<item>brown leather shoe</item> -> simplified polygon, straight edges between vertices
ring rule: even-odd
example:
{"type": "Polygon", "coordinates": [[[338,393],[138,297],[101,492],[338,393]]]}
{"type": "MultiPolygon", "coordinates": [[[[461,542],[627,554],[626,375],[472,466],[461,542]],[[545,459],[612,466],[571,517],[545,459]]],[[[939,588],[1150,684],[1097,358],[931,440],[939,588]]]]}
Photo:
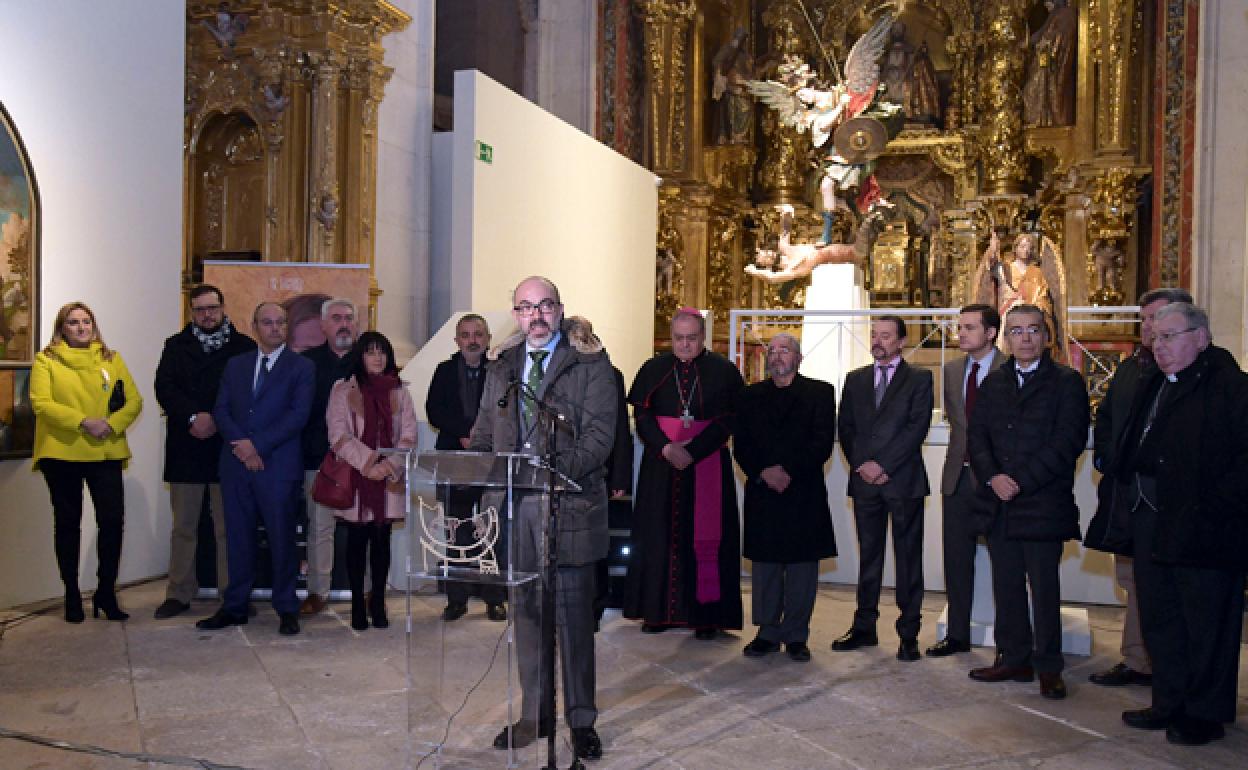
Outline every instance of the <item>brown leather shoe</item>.
{"type": "Polygon", "coordinates": [[[993,666],[974,669],[969,672],[968,676],[977,681],[993,683],[1009,681],[1020,682],[1030,682],[1034,680],[1034,669],[1030,666],[1006,666],[998,660],[993,666]]]}
{"type": "Polygon", "coordinates": [[[321,613],[326,608],[327,604],[326,600],[317,594],[309,593],[300,605],[299,614],[304,615],[315,615],[321,613]]]}
{"type": "Polygon", "coordinates": [[[1055,672],[1051,673],[1047,672],[1040,672],[1038,675],[1040,682],[1040,690],[1043,697],[1056,700],[1065,698],[1067,694],[1066,686],[1060,674],[1055,672]]]}

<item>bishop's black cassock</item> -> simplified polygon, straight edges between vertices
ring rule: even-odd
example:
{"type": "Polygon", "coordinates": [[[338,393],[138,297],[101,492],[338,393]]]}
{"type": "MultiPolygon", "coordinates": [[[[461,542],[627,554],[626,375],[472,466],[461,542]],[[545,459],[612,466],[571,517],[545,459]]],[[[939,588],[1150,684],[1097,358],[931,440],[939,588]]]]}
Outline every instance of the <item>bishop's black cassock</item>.
{"type": "Polygon", "coordinates": [[[742,628],[740,533],[735,482],[728,443],[733,431],[735,404],[744,384],[738,370],[724,357],[706,350],[687,363],[670,353],[657,356],[641,366],[627,398],[634,407],[637,433],[645,448],[634,496],[633,539],[625,617],[642,619],[646,624],[727,629],[742,628]],[[660,454],[667,442],[685,439],[694,463],[680,472],[660,454]]]}

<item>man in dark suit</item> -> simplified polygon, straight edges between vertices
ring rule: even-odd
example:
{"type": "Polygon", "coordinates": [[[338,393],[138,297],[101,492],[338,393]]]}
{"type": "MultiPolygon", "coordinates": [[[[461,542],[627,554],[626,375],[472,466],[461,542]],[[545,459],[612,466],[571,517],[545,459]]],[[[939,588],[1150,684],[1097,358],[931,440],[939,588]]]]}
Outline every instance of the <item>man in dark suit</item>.
{"type": "MultiPolygon", "coordinates": [[[[1103,475],[1098,487],[1098,498],[1106,505],[1105,516],[1111,516],[1110,507],[1114,498],[1114,486],[1125,484],[1128,480],[1119,480],[1110,471],[1114,464],[1115,449],[1121,438],[1140,381],[1152,373],[1156,366],[1152,351],[1154,318],[1160,309],[1173,302],[1192,302],[1192,297],[1186,290],[1175,288],[1162,288],[1147,292],[1140,297],[1140,344],[1134,354],[1120,362],[1115,369],[1109,386],[1097,410],[1094,431],[1094,465],[1103,475]]],[[[1128,546],[1115,552],[1115,576],[1126,597],[1120,649],[1122,660],[1107,670],[1091,674],[1088,681],[1103,686],[1152,685],[1152,666],[1141,631],[1132,557],[1128,546]]],[[[1095,527],[1089,524],[1086,546],[1101,549],[1106,543],[1093,542],[1095,527]]],[[[1098,506],[1098,519],[1103,514],[1098,506]]]]}
{"type": "Polygon", "coordinates": [[[1064,540],[1079,538],[1079,513],[1073,494],[1076,461],[1087,444],[1090,419],[1086,386],[1077,371],[1053,361],[1048,352],[1048,325],[1043,309],[1022,303],[1009,310],[1004,325],[1012,357],[984,380],[969,425],[969,449],[974,478],[989,486],[998,503],[983,512],[993,517],[987,529],[996,609],[994,630],[999,652],[994,665],[972,670],[969,677],[983,682],[1032,681],[1038,671],[1042,696],[1054,699],[1064,698],[1059,569],[1064,540]],[[1028,615],[1028,586],[1030,590],[1031,619],[1028,615]]]}
{"type": "Polygon", "coordinates": [[[871,326],[871,351],[876,363],[850,372],[846,378],[839,414],[839,436],[850,470],[848,491],[853,500],[860,559],[857,605],[852,628],[832,644],[833,650],[846,651],[878,644],[876,629],[888,522],[892,520],[896,577],[896,598],[901,614],[895,626],[900,640],[898,660],[915,661],[921,658],[917,643],[923,588],[922,557],[923,529],[923,499],[930,491],[921,448],[930,426],[933,403],[932,373],[908,365],[901,356],[906,337],[905,323],[900,317],[889,315],[874,319],[871,326]]]}
{"type": "MultiPolygon", "coordinates": [[[[576,483],[580,491],[565,491],[560,498],[557,527],[555,600],[559,663],[563,673],[563,700],[577,758],[599,759],[603,749],[596,731],[594,624],[595,563],[608,554],[606,462],[613,445],[616,427],[618,392],[610,362],[600,343],[577,318],[565,321],[558,289],[546,277],[534,276],[523,280],[513,292],[513,316],[522,333],[488,366],[485,389],[468,448],[479,451],[531,453],[546,457],[548,432],[542,429],[542,405],[558,412],[556,470],[576,483]]],[[[549,711],[539,658],[539,615],[533,582],[518,591],[514,613],[524,717],[501,731],[494,741],[495,748],[522,747],[552,730],[555,715],[549,711]]],[[[545,494],[526,494],[517,499],[508,550],[517,570],[536,571],[540,567],[550,503],[545,494]]]]}
{"type": "Polygon", "coordinates": [[[295,510],[303,474],[300,436],[309,415],[314,393],[315,367],[311,362],[286,348],[286,312],[275,302],[260,303],[253,316],[253,329],[260,350],[235,356],[226,366],[213,415],[224,442],[219,458],[229,551],[229,584],[223,605],[217,613],[196,623],[200,629],[215,630],[247,622],[247,604],[254,581],[258,520],[262,519],[268,536],[273,571],[272,604],[280,619],[279,632],[286,636],[299,633],[299,601],[294,590],[298,566],[295,548],[295,510]]]}
{"type": "Polygon", "coordinates": [[[171,618],[189,609],[199,587],[196,577],[196,554],[201,513],[206,495],[215,535],[218,597],[223,598],[228,575],[225,523],[217,460],[223,443],[211,414],[226,364],[233,356],[256,349],[252,339],[238,330],[225,314],[223,294],[216,287],[204,284],[191,289],[189,299],[192,320],[179,333],[167,338],[155,376],[155,394],[167,417],[164,480],[169,483],[172,521],[168,587],[165,600],[154,613],[157,619],[171,618]]]}
{"type": "Polygon", "coordinates": [[[945,637],[925,651],[931,658],[969,651],[971,614],[974,583],[974,563],[979,532],[975,510],[988,492],[976,480],[970,465],[967,447],[967,421],[975,406],[979,388],[989,373],[999,367],[1004,357],[995,352],[1001,319],[997,310],[988,304],[974,304],[961,308],[957,330],[960,351],[966,354],[945,363],[943,375],[943,410],[949,426],[949,440],[942,474],[941,491],[943,497],[942,544],[948,610],[945,637]]]}
{"type": "Polygon", "coordinates": [[[1244,606],[1245,572],[1248,565],[1248,378],[1228,351],[1212,344],[1207,313],[1190,303],[1176,302],[1159,309],[1155,318],[1153,344],[1157,368],[1141,380],[1109,472],[1131,483],[1126,487],[1142,632],[1153,666],[1151,707],[1123,712],[1122,719],[1133,728],[1165,731],[1168,742],[1184,745],[1202,745],[1225,736],[1224,726],[1235,721],[1244,606]]]}
{"type": "Polygon", "coordinates": [[[791,335],[781,333],[768,343],[767,366],[771,378],[746,388],[740,397],[733,453],[746,477],[744,503],[744,555],[752,561],[752,617],[760,631],[742,652],[748,657],[761,657],[778,650],[783,643],[790,658],[801,663],[812,659],[807,642],[816,597],[819,560],[837,556],[823,466],[833,452],[836,426],[835,391],[831,385],[798,374],[801,358],[799,342],[791,335]]]}
{"type": "MultiPolygon", "coordinates": [[[[485,351],[489,348],[491,338],[487,322],[482,316],[470,313],[462,316],[456,324],[455,341],[459,351],[437,366],[431,381],[425,405],[428,420],[438,431],[435,448],[439,450],[462,451],[468,447],[470,434],[478,412],[485,381],[485,351]]],[[[461,522],[454,533],[454,542],[459,545],[470,545],[474,540],[473,534],[472,509],[480,497],[479,491],[469,487],[450,488],[447,507],[452,517],[461,522]]],[[[474,587],[470,582],[446,581],[447,604],[442,613],[443,620],[450,623],[466,614],[468,598],[474,587]]],[[[490,620],[505,621],[507,616],[504,604],[506,593],[503,585],[479,584],[480,596],[487,606],[486,613],[490,620]]]]}

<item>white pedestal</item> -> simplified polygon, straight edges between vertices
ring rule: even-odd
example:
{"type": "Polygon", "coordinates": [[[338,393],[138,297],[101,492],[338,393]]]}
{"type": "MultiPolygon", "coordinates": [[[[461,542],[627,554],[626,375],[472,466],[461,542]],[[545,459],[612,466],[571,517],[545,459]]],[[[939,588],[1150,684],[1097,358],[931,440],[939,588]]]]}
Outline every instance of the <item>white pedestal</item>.
{"type": "MultiPolygon", "coordinates": [[[[808,317],[803,320],[801,338],[803,360],[800,370],[802,375],[832,383],[840,390],[847,372],[870,362],[870,323],[866,317],[840,316],[808,317]]],[[[855,265],[844,264],[818,266],[813,270],[811,283],[806,292],[805,309],[809,311],[829,311],[862,310],[869,308],[867,292],[862,287],[861,273],[855,265]]]]}

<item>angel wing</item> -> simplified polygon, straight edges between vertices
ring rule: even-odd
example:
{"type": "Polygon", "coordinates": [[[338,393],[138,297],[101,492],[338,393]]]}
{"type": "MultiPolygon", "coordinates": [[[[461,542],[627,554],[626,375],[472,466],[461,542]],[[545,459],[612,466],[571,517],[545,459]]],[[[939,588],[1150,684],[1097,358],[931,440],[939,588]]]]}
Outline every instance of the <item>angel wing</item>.
{"type": "Polygon", "coordinates": [[[1051,296],[1054,327],[1054,355],[1062,364],[1070,362],[1067,289],[1065,272],[1063,268],[1061,255],[1054,241],[1046,236],[1041,236],[1039,241],[1040,267],[1051,296]]]}
{"type": "Polygon", "coordinates": [[[803,120],[802,116],[806,111],[800,100],[795,96],[795,91],[781,83],[773,81],[746,80],[745,84],[751,94],[778,112],[781,122],[791,125],[797,125],[803,120]]]}
{"type": "Polygon", "coordinates": [[[855,117],[868,107],[873,100],[879,81],[880,66],[879,61],[886,49],[890,30],[894,20],[892,14],[883,14],[868,31],[853,44],[846,62],[845,78],[848,91],[852,97],[847,117],[855,117]]]}

